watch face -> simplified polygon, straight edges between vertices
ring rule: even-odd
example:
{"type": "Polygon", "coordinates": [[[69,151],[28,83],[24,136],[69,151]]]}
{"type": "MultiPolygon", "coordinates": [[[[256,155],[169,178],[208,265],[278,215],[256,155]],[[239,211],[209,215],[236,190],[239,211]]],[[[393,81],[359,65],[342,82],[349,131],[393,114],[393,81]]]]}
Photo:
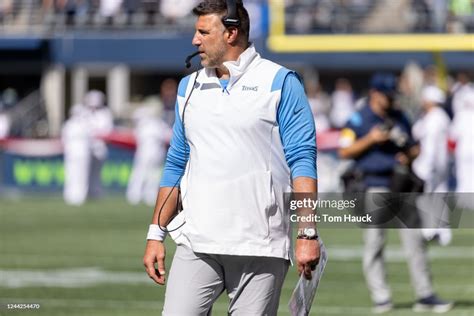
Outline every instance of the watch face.
{"type": "Polygon", "coordinates": [[[306,228],[304,231],[305,235],[309,236],[307,237],[312,237],[316,235],[316,230],[313,228],[306,228]]]}

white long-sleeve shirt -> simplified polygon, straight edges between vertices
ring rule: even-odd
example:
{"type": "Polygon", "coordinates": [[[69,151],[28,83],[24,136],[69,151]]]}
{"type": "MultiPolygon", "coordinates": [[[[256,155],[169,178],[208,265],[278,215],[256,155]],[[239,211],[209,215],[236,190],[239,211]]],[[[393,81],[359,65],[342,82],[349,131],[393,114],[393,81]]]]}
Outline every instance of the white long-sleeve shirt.
{"type": "Polygon", "coordinates": [[[412,132],[414,138],[420,142],[420,153],[413,163],[413,169],[416,175],[425,181],[425,191],[430,192],[447,189],[448,165],[448,152],[447,143],[450,121],[448,115],[440,107],[434,107],[414,124],[412,132]]]}

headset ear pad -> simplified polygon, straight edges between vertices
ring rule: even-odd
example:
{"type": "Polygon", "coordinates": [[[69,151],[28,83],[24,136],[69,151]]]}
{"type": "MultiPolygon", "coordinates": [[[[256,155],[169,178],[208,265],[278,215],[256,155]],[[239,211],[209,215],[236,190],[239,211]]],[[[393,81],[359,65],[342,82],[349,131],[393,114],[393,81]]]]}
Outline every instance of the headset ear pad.
{"type": "Polygon", "coordinates": [[[240,25],[240,21],[237,14],[237,4],[236,0],[226,0],[227,6],[227,15],[222,18],[222,23],[227,27],[239,27],[240,25]]]}

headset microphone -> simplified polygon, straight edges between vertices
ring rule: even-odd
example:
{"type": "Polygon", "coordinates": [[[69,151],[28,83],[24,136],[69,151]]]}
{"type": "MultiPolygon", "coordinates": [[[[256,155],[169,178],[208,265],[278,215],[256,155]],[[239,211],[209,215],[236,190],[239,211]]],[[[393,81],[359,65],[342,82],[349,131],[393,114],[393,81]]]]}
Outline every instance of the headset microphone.
{"type": "Polygon", "coordinates": [[[192,54],[186,57],[185,62],[185,64],[186,68],[190,68],[191,66],[191,59],[198,55],[199,53],[200,55],[200,51],[197,51],[192,54]]]}

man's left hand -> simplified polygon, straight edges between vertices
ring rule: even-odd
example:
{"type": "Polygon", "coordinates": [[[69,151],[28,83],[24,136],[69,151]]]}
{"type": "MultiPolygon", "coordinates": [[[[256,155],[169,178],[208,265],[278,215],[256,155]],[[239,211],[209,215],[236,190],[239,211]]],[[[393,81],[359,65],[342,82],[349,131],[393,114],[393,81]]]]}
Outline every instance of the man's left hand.
{"type": "Polygon", "coordinates": [[[319,263],[320,253],[320,245],[318,240],[296,239],[296,245],[295,254],[298,272],[299,276],[302,272],[305,278],[309,280],[311,279],[312,275],[311,271],[315,269],[317,264],[319,263]]]}

